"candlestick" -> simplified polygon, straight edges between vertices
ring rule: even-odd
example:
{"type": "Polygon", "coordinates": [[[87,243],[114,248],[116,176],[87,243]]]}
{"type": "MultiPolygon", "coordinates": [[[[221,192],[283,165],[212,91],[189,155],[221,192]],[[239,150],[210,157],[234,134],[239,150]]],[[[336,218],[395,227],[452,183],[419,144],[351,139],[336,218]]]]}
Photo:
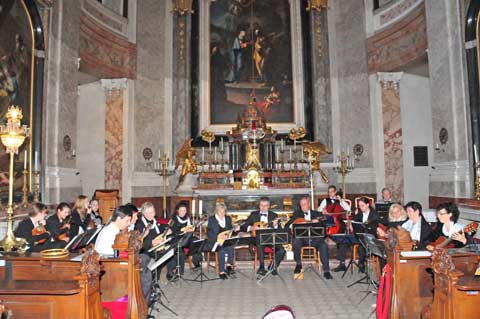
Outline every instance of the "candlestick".
{"type": "Polygon", "coordinates": [[[217,159],[217,147],[215,147],[214,150],[214,161],[218,160],[217,159]]]}
{"type": "Polygon", "coordinates": [[[474,163],[477,163],[478,157],[477,155],[477,151],[476,144],[473,145],[474,149],[474,163]]]}
{"type": "Polygon", "coordinates": [[[276,148],[276,160],[280,159],[279,158],[279,150],[276,146],[275,150],[276,148]]]}
{"type": "Polygon", "coordinates": [[[224,151],[224,142],[223,137],[221,137],[220,150],[223,151],[224,151]]]}
{"type": "Polygon", "coordinates": [[[27,170],[27,154],[28,156],[27,151],[25,148],[24,155],[24,170],[27,170]]]}
{"type": "Polygon", "coordinates": [[[291,162],[292,158],[292,149],[290,146],[289,151],[289,159],[291,162]]]}
{"type": "Polygon", "coordinates": [[[284,148],[284,141],[285,140],[281,139],[281,149],[283,152],[284,148]]]}
{"type": "Polygon", "coordinates": [[[35,152],[35,160],[34,165],[35,163],[34,167],[34,170],[37,171],[38,171],[38,152],[35,152]]]}
{"type": "MultiPolygon", "coordinates": [[[[23,185],[22,189],[23,193],[22,198],[22,205],[23,207],[27,207],[28,203],[28,185],[27,187],[28,179],[28,171],[26,168],[26,164],[22,173],[23,175],[23,185]]],[[[26,161],[24,162],[26,163],[26,161]]]]}
{"type": "Polygon", "coordinates": [[[304,159],[304,148],[302,144],[301,151],[301,160],[303,163],[304,159]]]}
{"type": "Polygon", "coordinates": [[[203,200],[199,200],[199,216],[202,216],[203,214],[203,210],[202,212],[203,206],[203,200]]]}
{"type": "Polygon", "coordinates": [[[195,201],[196,202],[194,198],[192,201],[191,214],[193,219],[195,215],[195,205],[196,207],[195,203],[196,205],[195,201]]]}

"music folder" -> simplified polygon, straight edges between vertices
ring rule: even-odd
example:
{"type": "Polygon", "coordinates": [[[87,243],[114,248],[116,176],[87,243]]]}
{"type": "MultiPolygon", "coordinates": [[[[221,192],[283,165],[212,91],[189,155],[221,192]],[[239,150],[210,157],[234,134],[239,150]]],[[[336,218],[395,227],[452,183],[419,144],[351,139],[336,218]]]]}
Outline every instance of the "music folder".
{"type": "Polygon", "coordinates": [[[233,237],[225,240],[222,246],[220,246],[217,241],[213,246],[210,252],[214,252],[218,250],[218,247],[240,246],[247,246],[254,243],[254,237],[248,236],[246,237],[233,237]]]}

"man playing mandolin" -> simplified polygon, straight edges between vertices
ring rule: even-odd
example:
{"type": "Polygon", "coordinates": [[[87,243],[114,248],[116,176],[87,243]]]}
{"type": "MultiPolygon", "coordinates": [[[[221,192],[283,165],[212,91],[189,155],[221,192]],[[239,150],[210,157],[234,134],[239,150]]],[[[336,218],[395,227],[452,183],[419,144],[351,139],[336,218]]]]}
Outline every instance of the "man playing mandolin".
{"type": "MultiPolygon", "coordinates": [[[[302,271],[301,254],[301,248],[304,246],[310,246],[315,247],[319,251],[324,273],[324,277],[327,279],[333,279],[330,273],[329,264],[329,256],[327,244],[325,242],[324,238],[307,239],[295,238],[292,241],[294,254],[294,258],[296,265],[294,272],[296,275],[302,271]]],[[[319,212],[311,210],[310,202],[311,198],[310,196],[303,196],[300,201],[300,210],[297,210],[294,215],[287,224],[286,227],[291,227],[295,224],[301,222],[307,223],[310,222],[319,222],[324,217],[319,212]]]]}
{"type": "MultiPolygon", "coordinates": [[[[266,197],[261,197],[259,204],[259,210],[252,211],[245,223],[241,227],[237,225],[236,230],[240,230],[244,232],[250,232],[254,233],[257,229],[264,228],[276,228],[280,227],[278,215],[272,211],[269,210],[270,206],[270,200],[266,197]]],[[[270,245],[259,245],[259,241],[257,236],[257,247],[258,251],[259,267],[256,274],[262,275],[266,274],[264,263],[265,247],[273,247],[270,245]]],[[[284,257],[286,252],[282,245],[276,245],[275,250],[275,264],[277,268],[284,257]]],[[[277,275],[277,269],[273,269],[272,274],[277,275]]],[[[273,267],[273,262],[269,267],[273,267]]]]}

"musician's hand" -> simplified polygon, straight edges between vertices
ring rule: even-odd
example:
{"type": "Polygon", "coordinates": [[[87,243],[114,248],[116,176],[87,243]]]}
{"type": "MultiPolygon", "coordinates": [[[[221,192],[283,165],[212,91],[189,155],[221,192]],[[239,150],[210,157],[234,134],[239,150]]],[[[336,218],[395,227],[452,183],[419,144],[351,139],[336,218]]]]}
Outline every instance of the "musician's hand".
{"type": "Polygon", "coordinates": [[[278,220],[274,220],[272,221],[272,225],[274,228],[278,227],[279,220],[278,222],[278,220]]]}
{"type": "Polygon", "coordinates": [[[456,240],[457,241],[461,242],[465,245],[467,242],[467,240],[464,232],[463,231],[460,233],[455,233],[452,235],[452,239],[456,240]]]}
{"type": "Polygon", "coordinates": [[[156,239],[152,240],[152,245],[155,246],[161,243],[162,243],[163,239],[161,238],[154,238],[156,239]]]}
{"type": "Polygon", "coordinates": [[[69,224],[65,224],[64,227],[65,228],[70,229],[71,228],[71,224],[67,223],[69,224]]]}
{"type": "Polygon", "coordinates": [[[46,225],[46,220],[43,219],[39,221],[39,225],[40,224],[44,226],[46,225]]]}
{"type": "Polygon", "coordinates": [[[434,249],[434,246],[430,245],[427,245],[426,248],[426,250],[431,251],[435,250],[434,249]]]}
{"type": "Polygon", "coordinates": [[[69,237],[65,237],[64,241],[68,243],[70,240],[70,238],[69,237]]]}
{"type": "Polygon", "coordinates": [[[356,208],[354,214],[357,215],[358,215],[359,211],[357,207],[357,210],[356,208]]]}
{"type": "Polygon", "coordinates": [[[322,214],[326,214],[324,215],[328,214],[328,211],[325,209],[323,209],[322,212],[322,214]]]}
{"type": "Polygon", "coordinates": [[[385,237],[386,233],[384,230],[379,227],[377,227],[377,233],[378,237],[385,237]]]}
{"type": "Polygon", "coordinates": [[[240,225],[236,225],[234,228],[235,233],[236,232],[239,232],[240,230],[240,225]]]}
{"type": "Polygon", "coordinates": [[[318,219],[312,219],[311,222],[316,223],[320,222],[320,220],[318,219]]]}
{"type": "Polygon", "coordinates": [[[173,233],[172,229],[168,229],[166,233],[166,235],[171,235],[173,233]]]}
{"type": "Polygon", "coordinates": [[[348,228],[349,228],[349,232],[352,233],[354,232],[353,226],[350,224],[348,228]]]}

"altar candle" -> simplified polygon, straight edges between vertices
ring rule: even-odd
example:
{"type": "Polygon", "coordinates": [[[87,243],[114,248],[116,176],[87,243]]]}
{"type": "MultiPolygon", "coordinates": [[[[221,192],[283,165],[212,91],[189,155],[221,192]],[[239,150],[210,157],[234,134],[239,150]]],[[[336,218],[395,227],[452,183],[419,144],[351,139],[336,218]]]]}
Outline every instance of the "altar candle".
{"type": "Polygon", "coordinates": [[[38,152],[35,152],[35,160],[34,165],[35,163],[34,167],[35,171],[38,171],[38,152]]]}
{"type": "Polygon", "coordinates": [[[296,150],[296,140],[294,140],[294,150],[296,150]]]}
{"type": "Polygon", "coordinates": [[[217,147],[215,147],[214,150],[214,161],[218,160],[217,159],[217,147]]]}
{"type": "Polygon", "coordinates": [[[195,203],[196,205],[195,201],[196,202],[194,198],[192,201],[191,214],[193,219],[195,215],[195,205],[196,207],[195,203]]]}
{"type": "Polygon", "coordinates": [[[281,139],[281,149],[283,152],[284,148],[284,141],[285,140],[281,139]]]}
{"type": "Polygon", "coordinates": [[[27,157],[28,153],[27,155],[27,150],[25,150],[24,153],[24,170],[27,170],[27,157]]]}
{"type": "Polygon", "coordinates": [[[199,216],[202,216],[203,214],[203,210],[202,212],[203,208],[203,200],[199,200],[199,216]]]}
{"type": "Polygon", "coordinates": [[[276,160],[278,161],[280,157],[279,156],[279,148],[276,147],[275,150],[276,148],[276,160]]]}
{"type": "Polygon", "coordinates": [[[202,162],[204,162],[205,154],[205,149],[202,145],[202,162]]]}
{"type": "Polygon", "coordinates": [[[220,147],[221,151],[224,151],[224,141],[222,136],[221,138],[221,142],[220,147]]]}
{"type": "Polygon", "coordinates": [[[291,162],[292,159],[292,149],[290,146],[289,151],[289,158],[291,162]]]}
{"type": "Polygon", "coordinates": [[[301,149],[301,159],[303,163],[304,157],[304,148],[302,144],[301,149]]]}
{"type": "Polygon", "coordinates": [[[474,144],[474,163],[476,164],[478,159],[477,152],[476,144],[474,144]]]}

